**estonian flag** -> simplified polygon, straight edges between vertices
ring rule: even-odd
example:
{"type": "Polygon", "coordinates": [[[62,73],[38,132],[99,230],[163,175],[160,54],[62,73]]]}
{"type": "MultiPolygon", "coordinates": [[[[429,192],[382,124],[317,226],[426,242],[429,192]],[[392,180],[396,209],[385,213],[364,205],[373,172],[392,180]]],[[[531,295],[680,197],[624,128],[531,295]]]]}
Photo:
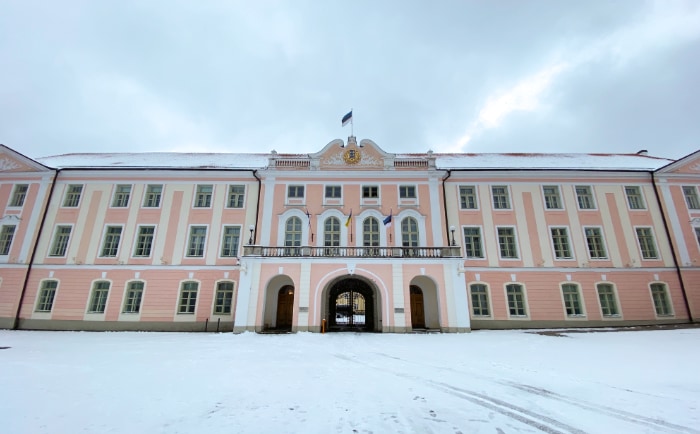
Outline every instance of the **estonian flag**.
{"type": "Polygon", "coordinates": [[[390,215],[383,219],[383,223],[385,227],[389,228],[391,226],[392,222],[392,220],[393,212],[390,212],[390,215]]]}
{"type": "Polygon", "coordinates": [[[345,223],[345,226],[348,227],[350,225],[352,216],[352,209],[345,223]]]}
{"type": "Polygon", "coordinates": [[[344,116],[343,117],[341,121],[343,127],[348,123],[352,121],[352,110],[349,112],[344,116]]]}
{"type": "Polygon", "coordinates": [[[308,208],[306,208],[306,213],[308,220],[308,224],[310,228],[311,226],[311,218],[310,214],[308,210],[308,208]]]}

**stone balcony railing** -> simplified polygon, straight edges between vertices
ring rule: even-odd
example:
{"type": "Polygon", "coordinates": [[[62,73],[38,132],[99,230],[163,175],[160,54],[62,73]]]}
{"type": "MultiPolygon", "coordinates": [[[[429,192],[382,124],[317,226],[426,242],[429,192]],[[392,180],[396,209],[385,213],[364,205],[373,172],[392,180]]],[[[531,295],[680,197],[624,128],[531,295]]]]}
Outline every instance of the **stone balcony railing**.
{"type": "Polygon", "coordinates": [[[314,247],[310,246],[290,247],[247,245],[243,247],[243,256],[272,257],[336,258],[393,258],[416,259],[451,258],[457,258],[461,256],[461,250],[459,246],[436,247],[314,247]]]}

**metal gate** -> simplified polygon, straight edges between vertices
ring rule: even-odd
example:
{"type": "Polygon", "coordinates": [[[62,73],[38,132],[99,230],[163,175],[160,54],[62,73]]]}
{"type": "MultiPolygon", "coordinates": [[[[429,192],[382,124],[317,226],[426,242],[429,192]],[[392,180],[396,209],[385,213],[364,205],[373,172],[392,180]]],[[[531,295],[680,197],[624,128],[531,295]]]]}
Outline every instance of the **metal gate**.
{"type": "Polygon", "coordinates": [[[374,308],[373,310],[374,297],[372,289],[364,282],[358,279],[351,278],[336,283],[329,292],[328,307],[329,331],[374,331],[374,308]]]}

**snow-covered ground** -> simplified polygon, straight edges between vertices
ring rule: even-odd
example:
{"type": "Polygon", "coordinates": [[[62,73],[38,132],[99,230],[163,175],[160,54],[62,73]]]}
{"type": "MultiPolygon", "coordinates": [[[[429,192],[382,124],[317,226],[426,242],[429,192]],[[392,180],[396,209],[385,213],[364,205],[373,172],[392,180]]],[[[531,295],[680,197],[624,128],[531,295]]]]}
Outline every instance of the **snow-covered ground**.
{"type": "Polygon", "coordinates": [[[700,433],[700,328],[687,329],[575,333],[554,336],[522,331],[478,331],[467,334],[398,335],[394,334],[293,334],[287,335],[227,334],[46,332],[0,331],[0,357],[0,433],[9,433],[472,433],[544,432],[549,433],[700,433]]]}

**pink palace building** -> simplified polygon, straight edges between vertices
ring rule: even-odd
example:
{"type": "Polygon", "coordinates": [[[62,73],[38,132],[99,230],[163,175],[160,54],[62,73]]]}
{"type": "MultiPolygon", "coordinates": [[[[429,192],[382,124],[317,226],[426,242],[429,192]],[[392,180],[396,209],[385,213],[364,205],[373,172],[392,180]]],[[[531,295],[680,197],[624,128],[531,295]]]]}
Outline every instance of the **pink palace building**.
{"type": "Polygon", "coordinates": [[[393,154],[369,140],[334,140],[314,154],[252,154],[112,153],[72,154],[33,159],[0,145],[0,324],[1,328],[54,330],[271,331],[466,332],[472,329],[618,326],[687,323],[700,319],[700,150],[677,161],[647,155],[646,151],[626,154],[393,154]]]}

